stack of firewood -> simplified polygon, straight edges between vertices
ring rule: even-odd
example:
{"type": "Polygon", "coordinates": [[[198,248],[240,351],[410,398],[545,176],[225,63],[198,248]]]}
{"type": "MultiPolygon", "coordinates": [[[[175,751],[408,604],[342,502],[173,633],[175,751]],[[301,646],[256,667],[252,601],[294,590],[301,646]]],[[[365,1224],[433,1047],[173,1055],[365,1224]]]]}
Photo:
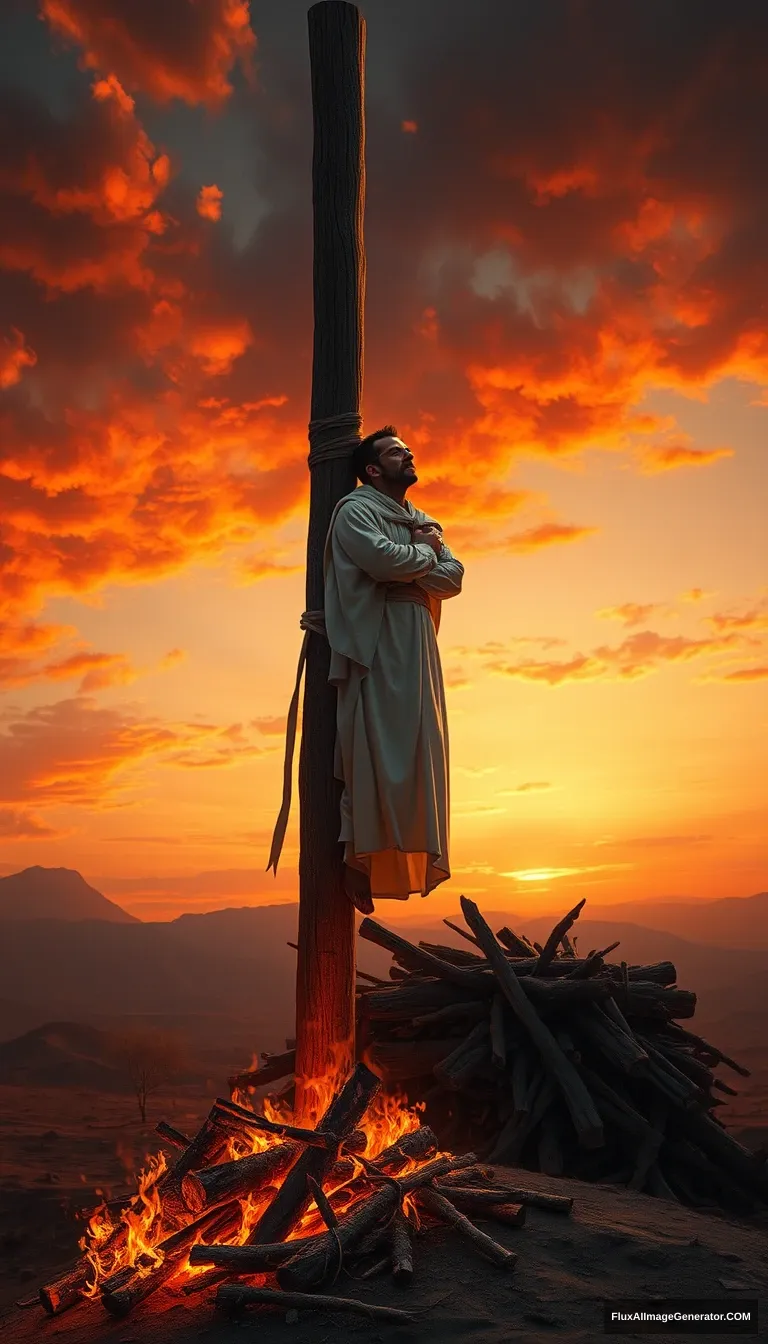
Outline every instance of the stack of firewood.
{"type": "Polygon", "coordinates": [[[374,1157],[362,1125],[382,1086],[379,1078],[360,1062],[329,1106],[316,1130],[273,1121],[240,1104],[219,1098],[194,1139],[163,1123],[157,1129],[180,1152],[169,1169],[159,1160],[133,1199],[101,1205],[82,1242],[82,1258],[68,1274],[40,1289],[39,1300],[50,1314],[58,1314],[87,1298],[120,1318],[164,1285],[187,1294],[216,1286],[219,1307],[233,1313],[252,1305],[360,1311],[386,1320],[412,1321],[414,1313],[317,1291],[336,1283],[343,1269],[362,1279],[386,1271],[405,1284],[413,1275],[413,1240],[440,1222],[458,1230],[479,1253],[506,1270],[512,1269],[518,1256],[472,1220],[490,1219],[507,1229],[523,1227],[529,1204],[553,1213],[570,1213],[572,1199],[501,1182],[470,1153],[458,1158],[440,1151],[436,1135],[411,1112],[401,1113],[414,1127],[374,1157]],[[269,1135],[270,1147],[232,1158],[232,1145],[248,1149],[253,1135],[269,1135]]]}
{"type": "Polygon", "coordinates": [[[495,936],[472,900],[461,898],[466,930],[446,921],[471,947],[413,944],[366,918],[359,935],[393,953],[392,984],[367,975],[358,989],[360,1039],[365,1058],[391,1088],[400,1087],[410,1099],[426,1102],[425,1117],[446,1147],[468,1142],[485,1160],[537,1169],[549,1174],[623,1184],[693,1206],[746,1213],[764,1210],[768,1200],[768,1173],[763,1155],[752,1154],[728,1133],[715,1112],[734,1090],[714,1072],[722,1064],[746,1077],[749,1071],[679,1023],[694,1016],[696,994],[676,987],[676,970],[670,962],[646,965],[613,964],[606,959],[619,944],[579,957],[568,934],[584,901],[557,925],[543,947],[503,927],[495,936]]]}

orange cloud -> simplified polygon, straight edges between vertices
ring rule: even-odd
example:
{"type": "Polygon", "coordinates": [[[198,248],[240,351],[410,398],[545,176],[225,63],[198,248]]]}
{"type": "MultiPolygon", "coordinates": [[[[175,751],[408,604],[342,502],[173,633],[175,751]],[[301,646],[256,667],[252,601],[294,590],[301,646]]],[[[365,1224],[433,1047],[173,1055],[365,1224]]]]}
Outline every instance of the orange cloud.
{"type": "Polygon", "coordinates": [[[42,0],[41,10],[56,35],[82,49],[85,66],[104,72],[114,71],[121,83],[130,89],[142,91],[162,103],[178,98],[187,103],[221,104],[233,91],[228,75],[237,63],[248,71],[256,42],[250,23],[248,0],[162,0],[161,10],[150,0],[42,0]]]}
{"type": "Polygon", "coordinates": [[[192,337],[190,345],[192,355],[198,359],[204,374],[217,376],[231,371],[233,362],[241,356],[254,341],[253,333],[247,320],[239,319],[227,324],[215,325],[201,328],[192,337]]]}
{"type": "Polygon", "coordinates": [[[211,747],[220,736],[220,725],[161,721],[141,714],[131,707],[101,708],[91,696],[78,696],[18,714],[7,713],[0,737],[0,803],[16,808],[73,805],[109,808],[120,804],[124,792],[136,781],[137,772],[145,762],[156,761],[170,767],[175,765],[188,768],[233,764],[271,749],[247,743],[211,747]]]}
{"type": "Polygon", "coordinates": [[[694,660],[738,648],[742,641],[738,635],[727,635],[711,639],[696,639],[681,637],[665,637],[648,629],[630,636],[617,646],[600,645],[587,655],[579,653],[560,661],[524,659],[512,660],[494,655],[483,662],[486,671],[520,680],[543,683],[552,686],[578,681],[613,680],[627,681],[647,676],[663,665],[694,660]]]}
{"type": "Polygon", "coordinates": [[[25,839],[41,840],[59,837],[63,833],[41,822],[27,811],[18,809],[0,807],[0,843],[25,839]]]}
{"type": "Polygon", "coordinates": [[[740,613],[716,613],[704,619],[717,630],[768,630],[768,603],[740,613]]]}
{"type": "Polygon", "coordinates": [[[627,602],[615,607],[602,608],[595,614],[600,618],[619,621],[628,626],[636,625],[648,620],[655,611],[661,613],[665,610],[662,604],[654,603],[643,604],[627,602]]]}
{"type": "Polygon", "coordinates": [[[0,344],[0,389],[10,388],[20,381],[24,369],[32,367],[37,363],[37,354],[27,346],[23,334],[13,327],[10,339],[5,336],[0,344]]]}
{"type": "Polygon", "coordinates": [[[39,676],[53,680],[68,680],[81,677],[80,688],[81,693],[86,693],[112,686],[128,684],[136,678],[137,674],[126,657],[120,654],[78,652],[57,662],[45,665],[40,672],[39,676]]]}
{"type": "Polygon", "coordinates": [[[768,680],[768,665],[762,665],[757,667],[739,669],[729,672],[707,674],[699,678],[700,681],[716,681],[726,683],[748,683],[768,680]]]}
{"type": "Polygon", "coordinates": [[[221,219],[221,204],[223,197],[223,193],[217,185],[201,186],[196,203],[197,213],[203,218],[215,221],[221,219]]]}
{"type": "Polygon", "coordinates": [[[171,168],[166,154],[158,153],[138,121],[131,101],[115,79],[95,83],[89,103],[81,106],[74,121],[63,123],[24,95],[7,93],[0,108],[0,126],[6,147],[0,169],[0,191],[4,205],[0,217],[0,267],[29,274],[54,291],[72,292],[87,286],[101,291],[126,286],[145,289],[152,283],[144,255],[152,239],[162,234],[167,224],[156,203],[168,183],[171,168]]]}
{"type": "Polygon", "coordinates": [[[159,665],[160,670],[165,670],[174,666],[185,660],[187,655],[186,650],[178,648],[174,648],[167,653],[162,659],[159,665]]]}
{"type": "Polygon", "coordinates": [[[251,721],[252,725],[257,728],[262,735],[271,736],[275,736],[279,738],[283,738],[286,730],[286,716],[262,716],[251,721]]]}
{"type": "Polygon", "coordinates": [[[700,467],[709,466],[720,459],[733,457],[733,450],[729,448],[703,450],[694,448],[685,442],[656,446],[648,446],[642,449],[641,466],[642,474],[649,475],[684,467],[700,467]]]}

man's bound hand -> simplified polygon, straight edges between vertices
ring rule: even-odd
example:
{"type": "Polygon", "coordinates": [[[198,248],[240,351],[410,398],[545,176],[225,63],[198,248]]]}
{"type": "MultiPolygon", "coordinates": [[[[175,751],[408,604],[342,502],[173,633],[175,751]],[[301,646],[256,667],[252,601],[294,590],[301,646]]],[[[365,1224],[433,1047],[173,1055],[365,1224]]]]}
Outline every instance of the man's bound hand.
{"type": "Polygon", "coordinates": [[[439,555],[442,545],[442,534],[438,529],[431,525],[423,525],[413,529],[413,542],[419,544],[426,544],[432,547],[436,555],[439,555]]]}

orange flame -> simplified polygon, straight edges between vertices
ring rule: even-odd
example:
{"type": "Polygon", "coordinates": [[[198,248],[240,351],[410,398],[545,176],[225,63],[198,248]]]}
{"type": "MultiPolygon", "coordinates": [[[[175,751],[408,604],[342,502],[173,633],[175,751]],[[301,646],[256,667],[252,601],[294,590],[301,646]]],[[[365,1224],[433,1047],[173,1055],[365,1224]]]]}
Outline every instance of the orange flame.
{"type": "MultiPolygon", "coordinates": [[[[104,1279],[128,1266],[143,1278],[164,1261],[159,1245],[178,1225],[163,1219],[162,1199],[157,1185],[168,1167],[164,1153],[146,1157],[146,1165],[140,1174],[137,1194],[126,1209],[116,1218],[103,1202],[91,1216],[79,1245],[93,1271],[85,1295],[92,1298],[98,1297],[104,1279]]],[[[403,1095],[380,1093],[369,1108],[361,1125],[366,1137],[365,1155],[370,1160],[419,1126],[423,1102],[411,1107],[403,1095]]],[[[310,1080],[304,1087],[304,1100],[311,1096],[310,1115],[305,1103],[300,1121],[306,1126],[319,1123],[340,1086],[340,1068],[333,1067],[326,1077],[310,1080]]],[[[351,1153],[347,1171],[326,1182],[325,1191],[337,1216],[343,1216],[361,1196],[352,1186],[366,1168],[351,1153]]],[[[239,1226],[226,1238],[231,1245],[244,1245],[276,1191],[272,1185],[240,1200],[241,1216],[239,1226]]],[[[262,1152],[286,1141],[281,1136],[255,1130],[229,1139],[222,1161],[236,1160],[262,1152]]],[[[299,1123],[286,1102],[267,1097],[258,1101],[259,1112],[274,1122],[299,1123]]],[[[325,1222],[314,1200],[289,1235],[290,1240],[324,1229],[325,1222]]],[[[190,1280],[209,1269],[205,1266],[189,1266],[188,1251],[179,1261],[177,1275],[190,1280]]],[[[246,1108],[253,1109],[253,1091],[234,1090],[233,1099],[246,1108]]],[[[413,1221],[417,1215],[411,1200],[405,1199],[404,1208],[413,1221]]],[[[411,1171],[427,1158],[409,1161],[404,1171],[411,1171]]]]}
{"type": "Polygon", "coordinates": [[[156,1185],[168,1166],[163,1152],[147,1158],[147,1165],[140,1173],[137,1195],[115,1224],[103,1204],[95,1211],[79,1244],[93,1271],[93,1281],[88,1284],[85,1296],[97,1297],[102,1280],[120,1269],[131,1265],[142,1278],[164,1259],[155,1248],[161,1237],[161,1201],[156,1185]],[[126,1230],[124,1237],[118,1235],[122,1225],[126,1230]]]}

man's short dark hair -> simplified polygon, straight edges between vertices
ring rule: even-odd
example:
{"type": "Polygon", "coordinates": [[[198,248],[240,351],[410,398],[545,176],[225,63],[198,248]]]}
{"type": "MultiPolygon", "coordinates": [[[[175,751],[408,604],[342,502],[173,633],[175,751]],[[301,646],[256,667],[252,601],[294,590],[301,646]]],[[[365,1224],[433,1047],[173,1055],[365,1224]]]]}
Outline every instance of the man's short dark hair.
{"type": "Polygon", "coordinates": [[[376,446],[378,440],[389,437],[398,438],[398,432],[394,425],[387,425],[364,437],[353,451],[352,460],[356,475],[362,484],[368,484],[370,479],[365,468],[369,465],[378,463],[379,457],[379,451],[376,446]]]}

